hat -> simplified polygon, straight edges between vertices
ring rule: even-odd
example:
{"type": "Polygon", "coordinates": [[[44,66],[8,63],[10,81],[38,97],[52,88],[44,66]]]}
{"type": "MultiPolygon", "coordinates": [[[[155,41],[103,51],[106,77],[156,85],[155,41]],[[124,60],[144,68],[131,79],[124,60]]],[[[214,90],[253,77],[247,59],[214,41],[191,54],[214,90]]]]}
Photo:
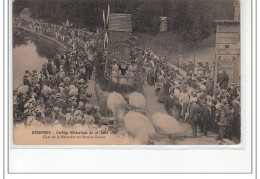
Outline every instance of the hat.
{"type": "Polygon", "coordinates": [[[74,116],[78,117],[76,116],[82,116],[82,111],[81,110],[77,110],[74,112],[74,116]]]}
{"type": "Polygon", "coordinates": [[[69,91],[69,95],[72,96],[76,96],[78,94],[78,90],[76,89],[72,89],[69,91]]]}
{"type": "Polygon", "coordinates": [[[74,96],[73,96],[68,100],[71,102],[76,102],[77,98],[74,96]]]}
{"type": "Polygon", "coordinates": [[[35,117],[34,116],[30,116],[28,117],[26,122],[28,123],[26,124],[31,124],[35,119],[35,117]]]}
{"type": "Polygon", "coordinates": [[[40,78],[46,77],[44,75],[40,73],[39,75],[39,79],[40,78]]]}
{"type": "Polygon", "coordinates": [[[30,103],[26,102],[28,103],[25,103],[24,108],[29,108],[30,107],[30,103]]]}
{"type": "Polygon", "coordinates": [[[60,110],[59,107],[54,107],[54,111],[57,112],[60,110]]]}
{"type": "Polygon", "coordinates": [[[65,76],[64,81],[70,81],[70,78],[66,77],[65,76]]]}
{"type": "Polygon", "coordinates": [[[201,92],[202,91],[206,91],[206,86],[202,85],[200,87],[201,92]]]}
{"type": "Polygon", "coordinates": [[[84,83],[84,79],[80,79],[79,82],[80,83],[84,83]]]}
{"type": "Polygon", "coordinates": [[[53,94],[55,94],[55,89],[51,89],[50,93],[53,94]]]}
{"type": "Polygon", "coordinates": [[[85,109],[87,110],[91,109],[92,105],[88,103],[88,104],[85,105],[85,109]]]}
{"type": "Polygon", "coordinates": [[[36,99],[32,98],[27,102],[30,103],[34,103],[36,101],[34,100],[36,99]]]}
{"type": "Polygon", "coordinates": [[[221,103],[226,104],[228,104],[228,101],[226,99],[222,99],[221,103]]]}
{"type": "Polygon", "coordinates": [[[84,114],[84,116],[83,116],[85,121],[87,124],[91,124],[95,121],[94,117],[93,117],[90,115],[84,114]]]}
{"type": "Polygon", "coordinates": [[[198,97],[193,97],[195,98],[190,98],[190,103],[196,103],[198,99],[196,98],[198,97]]]}
{"type": "Polygon", "coordinates": [[[40,110],[41,112],[41,106],[37,105],[35,109],[35,111],[37,114],[40,110]]]}
{"type": "Polygon", "coordinates": [[[231,96],[231,94],[227,93],[225,94],[226,98],[230,98],[231,96]]]}
{"type": "Polygon", "coordinates": [[[57,93],[56,96],[56,98],[61,98],[62,96],[62,94],[61,93],[57,93]]]}
{"type": "Polygon", "coordinates": [[[25,116],[26,115],[29,113],[29,109],[25,109],[24,112],[25,116]]]}
{"type": "Polygon", "coordinates": [[[27,79],[29,77],[28,74],[25,74],[23,78],[27,79]]]}
{"type": "Polygon", "coordinates": [[[40,88],[40,85],[39,84],[35,84],[34,88],[35,87],[36,88],[40,88]]]}
{"type": "Polygon", "coordinates": [[[93,107],[97,112],[101,109],[100,108],[98,105],[94,105],[93,107]]]}
{"type": "Polygon", "coordinates": [[[75,85],[73,85],[73,84],[69,86],[70,91],[71,90],[76,88],[75,85]]]}

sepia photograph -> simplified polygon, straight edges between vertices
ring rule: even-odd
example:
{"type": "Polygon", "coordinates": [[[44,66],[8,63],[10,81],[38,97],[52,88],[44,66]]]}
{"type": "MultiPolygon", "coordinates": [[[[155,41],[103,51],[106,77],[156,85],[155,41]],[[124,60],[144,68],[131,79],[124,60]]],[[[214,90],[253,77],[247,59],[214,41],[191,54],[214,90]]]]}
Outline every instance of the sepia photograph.
{"type": "Polygon", "coordinates": [[[237,145],[241,143],[241,119],[241,104],[240,15],[240,0],[234,0],[52,0],[12,0],[12,57],[11,61],[12,87],[12,139],[13,145],[194,145],[237,145]]]}

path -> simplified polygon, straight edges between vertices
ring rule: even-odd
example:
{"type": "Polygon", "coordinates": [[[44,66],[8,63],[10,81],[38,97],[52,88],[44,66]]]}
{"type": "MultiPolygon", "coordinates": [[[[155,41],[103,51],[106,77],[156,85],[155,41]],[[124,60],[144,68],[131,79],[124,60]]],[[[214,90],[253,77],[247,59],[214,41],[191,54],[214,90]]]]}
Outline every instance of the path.
{"type": "Polygon", "coordinates": [[[20,27],[15,27],[13,28],[18,28],[28,32],[32,34],[37,35],[43,39],[51,41],[57,44],[59,45],[57,46],[60,46],[62,51],[68,50],[67,49],[66,45],[55,39],[46,35],[40,33],[36,33],[35,31],[27,29],[27,28],[19,26],[20,27]]]}
{"type": "Polygon", "coordinates": [[[161,112],[166,114],[167,113],[164,108],[164,104],[163,103],[159,103],[157,100],[158,96],[157,95],[156,97],[155,90],[154,86],[151,86],[147,84],[146,86],[145,84],[145,88],[147,96],[147,106],[148,114],[148,118],[151,118],[153,114],[157,112],[161,112]]]}

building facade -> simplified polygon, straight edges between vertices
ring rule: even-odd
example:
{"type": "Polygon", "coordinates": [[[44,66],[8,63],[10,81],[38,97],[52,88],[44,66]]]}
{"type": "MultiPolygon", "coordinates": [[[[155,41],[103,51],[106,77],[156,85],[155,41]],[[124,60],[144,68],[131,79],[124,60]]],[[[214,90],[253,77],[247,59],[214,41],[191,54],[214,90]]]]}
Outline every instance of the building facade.
{"type": "Polygon", "coordinates": [[[215,21],[217,25],[216,32],[216,47],[215,51],[216,55],[215,68],[215,82],[216,80],[217,72],[220,70],[225,70],[229,77],[229,83],[236,83],[238,86],[240,83],[240,71],[241,73],[240,66],[240,18],[239,20],[240,14],[239,5],[239,1],[235,1],[234,5],[235,7],[235,11],[234,20],[217,20],[215,21]]]}

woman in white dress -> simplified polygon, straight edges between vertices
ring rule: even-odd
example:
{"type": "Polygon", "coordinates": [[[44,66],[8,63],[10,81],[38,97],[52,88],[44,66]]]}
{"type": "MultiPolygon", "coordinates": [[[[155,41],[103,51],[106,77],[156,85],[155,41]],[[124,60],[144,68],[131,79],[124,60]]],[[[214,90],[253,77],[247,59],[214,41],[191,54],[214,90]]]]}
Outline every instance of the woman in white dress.
{"type": "Polygon", "coordinates": [[[114,83],[118,83],[119,68],[119,65],[118,67],[116,59],[113,60],[112,69],[112,80],[114,83]]]}

